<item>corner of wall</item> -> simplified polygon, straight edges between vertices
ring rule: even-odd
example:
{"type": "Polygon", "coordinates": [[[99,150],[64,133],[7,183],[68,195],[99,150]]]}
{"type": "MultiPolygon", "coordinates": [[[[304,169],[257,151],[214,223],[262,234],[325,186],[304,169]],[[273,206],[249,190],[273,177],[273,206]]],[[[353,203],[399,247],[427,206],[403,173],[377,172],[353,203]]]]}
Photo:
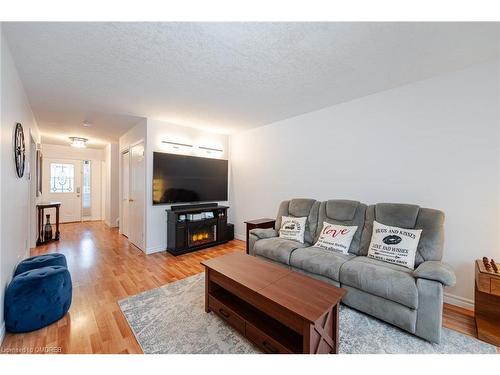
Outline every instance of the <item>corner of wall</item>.
{"type": "Polygon", "coordinates": [[[234,236],[234,238],[239,240],[247,242],[246,241],[246,235],[244,234],[235,233],[234,236]]]}
{"type": "Polygon", "coordinates": [[[5,321],[2,321],[0,328],[0,344],[1,346],[4,340],[6,331],[5,328],[5,321]]]}

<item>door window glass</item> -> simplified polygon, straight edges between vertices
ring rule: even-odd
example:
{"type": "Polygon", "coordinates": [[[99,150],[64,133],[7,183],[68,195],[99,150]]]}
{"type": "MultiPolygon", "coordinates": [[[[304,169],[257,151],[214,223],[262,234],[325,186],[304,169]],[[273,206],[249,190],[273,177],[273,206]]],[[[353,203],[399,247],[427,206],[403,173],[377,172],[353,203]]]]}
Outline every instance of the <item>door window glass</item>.
{"type": "Polygon", "coordinates": [[[91,208],[91,161],[86,159],[83,163],[83,180],[82,187],[83,185],[82,194],[82,200],[83,216],[90,216],[91,208]]]}
{"type": "Polygon", "coordinates": [[[52,163],[50,165],[50,193],[74,193],[74,164],[52,163]]]}

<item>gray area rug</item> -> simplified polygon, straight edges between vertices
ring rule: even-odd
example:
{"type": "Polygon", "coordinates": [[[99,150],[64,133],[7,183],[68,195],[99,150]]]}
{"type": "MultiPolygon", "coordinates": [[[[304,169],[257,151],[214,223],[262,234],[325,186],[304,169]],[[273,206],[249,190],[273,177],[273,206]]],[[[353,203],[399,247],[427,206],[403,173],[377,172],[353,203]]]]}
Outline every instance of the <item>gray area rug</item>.
{"type": "MultiPolygon", "coordinates": [[[[148,354],[159,353],[226,353],[230,354],[260,353],[260,351],[213,313],[204,313],[204,273],[196,275],[119,301],[119,304],[143,351],[148,354]]],[[[342,305],[340,317],[340,352],[356,354],[383,353],[417,354],[454,353],[496,353],[496,347],[471,337],[443,328],[441,344],[432,344],[379,320],[342,305]]]]}

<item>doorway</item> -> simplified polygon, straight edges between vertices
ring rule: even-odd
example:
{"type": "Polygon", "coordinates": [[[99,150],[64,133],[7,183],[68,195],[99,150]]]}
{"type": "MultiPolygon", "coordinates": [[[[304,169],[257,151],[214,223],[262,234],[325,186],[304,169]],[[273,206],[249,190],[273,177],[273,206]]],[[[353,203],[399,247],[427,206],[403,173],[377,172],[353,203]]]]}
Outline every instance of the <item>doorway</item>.
{"type": "Polygon", "coordinates": [[[145,204],[144,200],[145,194],[145,171],[144,148],[144,143],[142,142],[131,147],[129,161],[129,182],[130,180],[129,200],[128,211],[129,209],[128,228],[128,238],[132,243],[144,251],[145,251],[144,238],[144,234],[145,204]]]}
{"type": "Polygon", "coordinates": [[[122,215],[120,223],[121,232],[124,236],[129,237],[129,218],[130,212],[129,208],[130,190],[130,153],[127,149],[127,151],[123,152],[121,156],[122,172],[122,215]]]}

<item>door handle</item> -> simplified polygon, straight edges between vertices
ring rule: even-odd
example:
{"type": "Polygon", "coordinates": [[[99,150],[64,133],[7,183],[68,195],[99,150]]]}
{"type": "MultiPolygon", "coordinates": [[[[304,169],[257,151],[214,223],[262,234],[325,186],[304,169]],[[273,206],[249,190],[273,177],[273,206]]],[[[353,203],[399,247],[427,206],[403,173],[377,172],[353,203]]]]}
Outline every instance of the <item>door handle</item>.
{"type": "Polygon", "coordinates": [[[129,198],[130,199],[127,201],[132,202],[135,200],[129,198]]]}

